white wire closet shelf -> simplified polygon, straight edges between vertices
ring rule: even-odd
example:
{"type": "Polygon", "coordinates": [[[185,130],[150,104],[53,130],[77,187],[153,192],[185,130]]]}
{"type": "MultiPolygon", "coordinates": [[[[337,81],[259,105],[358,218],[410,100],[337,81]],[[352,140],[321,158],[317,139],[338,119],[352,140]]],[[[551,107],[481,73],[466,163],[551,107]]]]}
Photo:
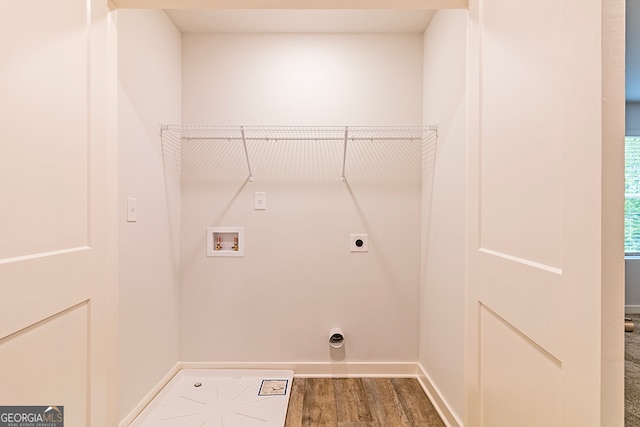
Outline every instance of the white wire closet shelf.
{"type": "Polygon", "coordinates": [[[341,181],[346,181],[345,169],[349,142],[358,141],[423,141],[429,138],[437,138],[437,125],[372,126],[260,126],[197,124],[161,124],[160,125],[162,139],[166,137],[176,141],[204,140],[202,141],[237,141],[242,143],[246,160],[249,175],[248,181],[252,182],[254,179],[249,155],[246,141],[343,141],[343,151],[341,181]]]}

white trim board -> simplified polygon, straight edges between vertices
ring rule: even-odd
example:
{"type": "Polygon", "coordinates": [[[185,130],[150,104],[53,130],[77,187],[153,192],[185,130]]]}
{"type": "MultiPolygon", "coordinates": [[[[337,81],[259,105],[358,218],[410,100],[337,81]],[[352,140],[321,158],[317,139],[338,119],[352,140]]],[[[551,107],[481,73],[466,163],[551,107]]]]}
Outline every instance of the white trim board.
{"type": "Polygon", "coordinates": [[[337,378],[360,377],[415,377],[418,373],[416,364],[403,362],[395,363],[331,363],[283,362],[251,363],[243,362],[239,363],[235,362],[179,362],[181,369],[247,369],[270,370],[292,370],[294,373],[294,377],[324,377],[337,378]]]}
{"type": "Polygon", "coordinates": [[[160,380],[140,401],[119,423],[119,427],[128,427],[134,420],[148,405],[169,382],[182,368],[178,361],[160,380]]]}
{"type": "Polygon", "coordinates": [[[461,427],[464,425],[451,409],[446,399],[442,395],[422,366],[418,363],[417,367],[419,371],[417,378],[423,389],[432,403],[434,407],[447,427],[461,427]]]}

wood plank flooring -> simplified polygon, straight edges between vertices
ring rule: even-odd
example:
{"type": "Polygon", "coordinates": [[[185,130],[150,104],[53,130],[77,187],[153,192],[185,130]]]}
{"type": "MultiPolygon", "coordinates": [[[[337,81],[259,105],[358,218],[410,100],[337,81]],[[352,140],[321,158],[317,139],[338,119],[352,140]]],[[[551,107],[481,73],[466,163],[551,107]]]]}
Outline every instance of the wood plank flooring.
{"type": "Polygon", "coordinates": [[[434,407],[415,378],[294,378],[292,385],[285,427],[445,427],[434,407]]]}

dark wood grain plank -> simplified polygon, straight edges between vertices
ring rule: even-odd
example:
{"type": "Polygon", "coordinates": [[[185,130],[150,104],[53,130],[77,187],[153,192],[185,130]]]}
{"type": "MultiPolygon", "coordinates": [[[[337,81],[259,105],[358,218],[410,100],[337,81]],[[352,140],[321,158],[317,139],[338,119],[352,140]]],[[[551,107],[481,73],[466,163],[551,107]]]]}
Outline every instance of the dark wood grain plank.
{"type": "Polygon", "coordinates": [[[363,378],[363,382],[367,395],[372,414],[377,425],[384,427],[388,426],[399,427],[413,427],[409,421],[400,402],[393,386],[389,378],[363,378]]]}
{"type": "Polygon", "coordinates": [[[336,404],[337,421],[341,427],[343,423],[354,422],[352,423],[373,422],[373,418],[369,406],[363,383],[361,378],[343,378],[339,379],[334,379],[334,385],[336,404]]]}
{"type": "Polygon", "coordinates": [[[289,399],[286,418],[285,427],[302,427],[303,405],[307,380],[304,378],[294,378],[291,386],[289,399]]]}
{"type": "Polygon", "coordinates": [[[394,378],[390,381],[395,390],[399,400],[409,421],[413,426],[436,427],[445,427],[444,423],[416,378],[394,378]]]}
{"type": "Polygon", "coordinates": [[[302,427],[337,427],[337,422],[335,395],[334,393],[333,380],[329,378],[308,378],[303,401],[303,408],[302,427]]]}
{"type": "Polygon", "coordinates": [[[285,427],[444,427],[444,424],[418,382],[415,378],[394,379],[370,378],[331,379],[327,378],[295,378],[292,385],[286,420],[285,427]]]}

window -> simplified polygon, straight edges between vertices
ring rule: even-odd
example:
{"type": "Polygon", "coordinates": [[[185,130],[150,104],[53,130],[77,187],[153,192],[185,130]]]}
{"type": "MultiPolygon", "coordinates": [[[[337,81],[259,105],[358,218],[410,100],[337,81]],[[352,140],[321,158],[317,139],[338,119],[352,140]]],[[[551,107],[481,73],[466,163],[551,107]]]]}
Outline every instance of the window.
{"type": "Polygon", "coordinates": [[[625,140],[625,254],[629,256],[640,256],[640,137],[626,137],[625,140]]]}

